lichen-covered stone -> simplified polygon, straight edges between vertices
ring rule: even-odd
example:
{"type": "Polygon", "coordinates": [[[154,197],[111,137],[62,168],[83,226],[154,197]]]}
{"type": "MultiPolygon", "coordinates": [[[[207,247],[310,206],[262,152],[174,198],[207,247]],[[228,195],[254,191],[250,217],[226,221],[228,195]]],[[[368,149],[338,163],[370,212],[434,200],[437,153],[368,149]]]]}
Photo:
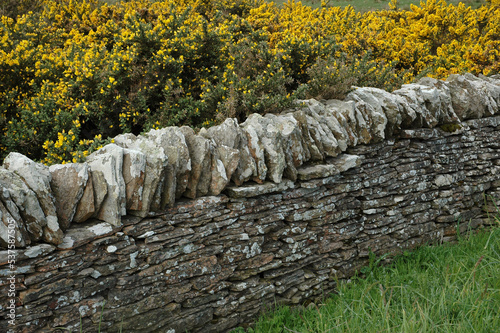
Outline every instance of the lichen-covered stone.
{"type": "MultiPolygon", "coordinates": [[[[181,130],[176,127],[167,127],[157,130],[154,129],[145,134],[146,137],[155,143],[158,147],[162,147],[165,153],[168,157],[168,165],[172,167],[173,173],[170,179],[166,181],[164,186],[167,188],[174,187],[175,198],[168,198],[167,201],[169,205],[173,204],[173,200],[180,197],[186,190],[191,170],[191,161],[187,144],[184,136],[181,130]]],[[[167,189],[165,193],[170,193],[167,189]]]]}
{"type": "Polygon", "coordinates": [[[122,173],[123,165],[123,148],[114,144],[110,144],[93,153],[87,157],[86,161],[89,165],[92,171],[99,171],[103,173],[107,186],[107,194],[97,214],[97,218],[116,226],[121,224],[121,216],[126,215],[126,188],[122,173]]]}
{"type": "Polygon", "coordinates": [[[227,118],[222,124],[211,127],[202,134],[206,137],[213,139],[217,146],[225,146],[239,151],[239,159],[237,168],[232,175],[232,179],[238,186],[247,181],[253,177],[257,176],[257,167],[254,160],[251,155],[247,137],[243,130],[239,126],[236,119],[232,118],[227,118]]]}
{"type": "Polygon", "coordinates": [[[78,164],[74,163],[69,164],[59,165],[54,165],[49,168],[51,176],[51,188],[54,195],[57,214],[59,223],[65,231],[72,222],[76,212],[78,204],[83,196],[86,184],[88,183],[90,170],[87,163],[82,163],[78,164]]]}
{"type": "MultiPolygon", "coordinates": [[[[28,233],[17,208],[10,200],[6,200],[0,200],[0,247],[7,248],[11,245],[17,248],[25,247],[31,243],[30,235],[28,233]],[[10,205],[11,210],[7,209],[5,205],[10,205]],[[4,205],[4,201],[7,203],[4,205]]],[[[1,192],[5,189],[0,189],[1,192]]]]}
{"type": "Polygon", "coordinates": [[[185,138],[189,150],[191,162],[191,167],[192,167],[190,175],[184,195],[189,198],[194,198],[208,194],[208,188],[211,181],[211,173],[206,172],[209,163],[211,163],[212,156],[211,158],[210,144],[209,140],[199,135],[195,135],[194,130],[186,126],[180,128],[185,138]]]}
{"type": "Polygon", "coordinates": [[[262,183],[266,179],[268,168],[265,161],[264,148],[261,140],[255,129],[251,126],[245,127],[243,123],[241,128],[242,128],[246,136],[250,154],[255,162],[256,167],[255,171],[256,171],[253,175],[252,180],[258,183],[262,183]]]}
{"type": "Polygon", "coordinates": [[[258,114],[251,114],[241,126],[249,132],[254,132],[257,136],[259,141],[262,145],[264,156],[264,162],[267,168],[266,178],[276,183],[280,183],[283,175],[284,170],[286,165],[285,154],[283,150],[283,146],[282,137],[280,132],[271,119],[262,116],[258,114]]]}
{"type": "Polygon", "coordinates": [[[132,210],[139,211],[143,210],[143,198],[144,184],[146,169],[146,156],[141,152],[137,150],[125,148],[123,151],[123,162],[122,175],[125,183],[126,199],[126,210],[132,210]]]}
{"type": "Polygon", "coordinates": [[[63,233],[58,221],[54,199],[50,185],[51,177],[48,167],[40,163],[35,162],[23,155],[18,153],[11,153],[4,159],[4,168],[14,172],[21,177],[28,186],[35,194],[39,204],[43,211],[47,222],[43,229],[43,236],[44,240],[52,244],[57,244],[61,242],[63,233]]]}
{"type": "Polygon", "coordinates": [[[47,225],[47,221],[44,213],[35,194],[24,182],[21,177],[15,173],[2,168],[0,168],[0,185],[2,200],[6,208],[10,208],[9,213],[14,218],[18,217],[12,204],[12,202],[16,206],[23,221],[17,221],[18,224],[23,223],[32,241],[37,241],[41,239],[43,235],[44,229],[47,225]]]}
{"type": "Polygon", "coordinates": [[[155,211],[161,210],[165,204],[173,204],[171,192],[166,194],[164,188],[166,171],[168,162],[168,158],[165,154],[163,148],[155,146],[154,142],[144,137],[131,134],[122,134],[114,138],[116,144],[122,147],[137,150],[143,153],[146,157],[146,165],[143,188],[142,199],[142,210],[130,210],[130,213],[139,216],[146,216],[150,210],[155,211]]]}
{"type": "MultiPolygon", "coordinates": [[[[336,279],[348,279],[367,263],[370,254],[391,256],[427,243],[450,241],[456,237],[458,220],[471,221],[459,226],[460,232],[490,224],[487,218],[500,201],[493,197],[500,193],[499,115],[479,119],[450,121],[454,119],[450,109],[446,82],[428,79],[406,88],[413,96],[407,99],[399,93],[390,96],[376,90],[360,88],[354,101],[306,102],[279,115],[267,115],[255,122],[264,129],[238,127],[234,119],[210,133],[203,129],[196,135],[192,129],[181,128],[191,158],[191,171],[184,195],[198,195],[202,186],[206,192],[219,195],[173,201],[176,186],[164,186],[166,179],[177,179],[177,172],[160,158],[164,150],[142,136],[122,135],[114,139],[118,144],[146,156],[143,198],[143,210],[130,210],[118,226],[92,218],[80,224],[72,223],[59,247],[42,243],[42,230],[38,222],[30,227],[39,227],[37,236],[26,226],[34,221],[27,211],[39,211],[41,219],[45,217],[34,192],[13,172],[0,168],[0,245],[5,248],[8,225],[14,225],[17,249],[0,251],[0,288],[5,296],[12,280],[8,262],[13,253],[16,257],[16,321],[26,332],[51,331],[56,327],[68,330],[91,331],[99,321],[103,330],[143,331],[176,332],[187,329],[194,332],[215,332],[250,323],[261,310],[271,304],[301,304],[307,301],[316,302],[337,286],[336,279]],[[256,142],[280,134],[284,158],[283,180],[277,184],[262,177],[261,184],[248,182],[238,186],[234,180],[242,159],[236,157],[238,128],[256,142]],[[376,120],[381,111],[388,117],[385,137],[381,142],[376,120]],[[324,148],[313,162],[312,146],[324,148]],[[293,165],[300,180],[287,179],[293,165]],[[401,121],[394,115],[396,104],[401,112],[401,121]],[[225,125],[229,131],[227,141],[222,137],[225,125]],[[333,137],[339,146],[327,153],[332,147],[333,137]],[[152,156],[162,162],[153,167],[152,156]],[[268,122],[274,126],[267,134],[268,122]]],[[[103,201],[108,185],[103,172],[93,170],[86,183],[75,216],[89,217],[96,210],[83,203],[103,201]]],[[[496,78],[464,78],[491,101],[495,100],[496,78]]],[[[124,162],[120,174],[140,184],[124,162]]],[[[266,164],[265,145],[261,142],[259,147],[266,164]]]]}

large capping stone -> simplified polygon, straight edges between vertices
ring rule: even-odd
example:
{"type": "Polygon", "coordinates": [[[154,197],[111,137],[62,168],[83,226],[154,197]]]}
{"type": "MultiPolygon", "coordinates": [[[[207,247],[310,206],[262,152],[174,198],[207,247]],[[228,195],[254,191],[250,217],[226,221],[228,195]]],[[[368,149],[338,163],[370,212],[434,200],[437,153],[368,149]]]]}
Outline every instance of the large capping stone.
{"type": "Polygon", "coordinates": [[[357,109],[359,104],[366,103],[368,106],[363,109],[370,120],[371,133],[377,141],[385,139],[386,135],[391,136],[395,131],[399,130],[402,122],[402,117],[400,109],[396,99],[396,96],[380,89],[367,87],[365,88],[359,88],[349,94],[346,99],[355,101],[357,109]]]}
{"type": "Polygon", "coordinates": [[[249,126],[245,127],[243,122],[241,126],[247,138],[248,145],[250,153],[256,165],[256,171],[253,175],[252,180],[258,183],[263,183],[266,178],[268,170],[265,160],[264,149],[263,144],[259,136],[253,127],[249,126]]]}
{"type": "Polygon", "coordinates": [[[13,172],[0,168],[0,196],[3,203],[8,210],[11,217],[15,218],[21,233],[23,228],[27,230],[29,237],[24,239],[27,245],[32,241],[37,241],[41,239],[43,235],[43,230],[47,222],[44,213],[40,206],[37,198],[33,191],[28,187],[18,175],[13,172]]]}
{"type": "Polygon", "coordinates": [[[280,183],[282,179],[284,170],[286,165],[285,154],[283,150],[283,145],[281,133],[275,125],[273,121],[258,114],[251,114],[242,125],[248,132],[255,132],[260,140],[264,151],[265,163],[268,168],[266,178],[276,183],[280,183]]]}
{"type": "MultiPolygon", "coordinates": [[[[175,188],[173,202],[171,198],[167,199],[169,205],[172,205],[176,198],[179,199],[186,190],[191,170],[191,162],[189,150],[184,136],[181,130],[177,127],[168,127],[157,130],[153,129],[144,135],[154,142],[158,146],[163,148],[165,153],[168,157],[168,165],[172,167],[173,171],[172,175],[168,177],[165,187],[175,186],[175,188]]],[[[168,194],[172,192],[166,191],[168,194]]]]}
{"type": "Polygon", "coordinates": [[[139,211],[143,210],[143,196],[144,184],[146,169],[146,157],[141,151],[125,148],[123,150],[123,168],[122,173],[125,184],[126,194],[126,209],[139,211]]]}
{"type": "MultiPolygon", "coordinates": [[[[9,244],[13,245],[17,248],[25,247],[31,243],[30,237],[22,220],[17,207],[12,201],[6,200],[5,206],[3,197],[7,197],[9,193],[5,193],[0,201],[0,247],[7,248],[9,244]],[[7,209],[6,205],[10,205],[10,209],[7,209]],[[9,242],[10,238],[14,241],[9,242]]],[[[0,191],[7,191],[0,187],[0,191]]]]}
{"type": "Polygon", "coordinates": [[[303,164],[306,158],[302,140],[301,130],[297,121],[291,114],[273,115],[275,114],[266,114],[265,116],[273,121],[276,127],[281,133],[286,165],[284,171],[284,176],[289,179],[295,181],[297,178],[297,167],[303,164]]]}
{"type": "Polygon", "coordinates": [[[157,147],[153,141],[141,136],[136,137],[135,135],[129,133],[120,135],[114,138],[115,143],[120,146],[142,152],[146,158],[146,164],[142,195],[142,208],[139,210],[129,210],[130,214],[144,217],[148,215],[149,211],[159,211],[164,208],[164,204],[172,203],[172,195],[166,195],[164,186],[168,162],[168,158],[162,147],[157,147]]]}
{"type": "Polygon", "coordinates": [[[215,145],[212,141],[210,145],[211,157],[212,157],[209,170],[206,171],[211,173],[211,180],[208,193],[211,195],[216,195],[222,191],[229,182],[231,180],[227,177],[224,164],[220,158],[218,151],[215,146],[215,145]]]}
{"type": "MultiPolygon", "coordinates": [[[[47,243],[58,244],[62,241],[63,233],[59,225],[54,200],[50,186],[51,177],[48,167],[40,163],[35,162],[23,155],[18,153],[11,153],[4,159],[4,168],[13,172],[18,175],[34,194],[36,199],[31,199],[26,202],[31,208],[26,207],[25,216],[23,218],[27,224],[27,229],[30,230],[30,225],[38,224],[43,226],[43,238],[47,243]],[[28,216],[28,210],[36,209],[36,206],[39,206],[43,212],[44,218],[38,222],[27,222],[28,216]],[[37,204],[30,201],[36,200],[37,204]]],[[[18,205],[21,211],[23,209],[18,205]]]]}
{"type": "Polygon", "coordinates": [[[429,111],[433,113],[440,124],[448,124],[461,122],[459,118],[455,112],[452,105],[452,97],[450,93],[450,90],[446,82],[432,78],[427,77],[419,80],[418,84],[428,87],[427,89],[422,88],[421,92],[425,102],[425,105],[429,111]]]}
{"type": "Polygon", "coordinates": [[[324,158],[323,149],[320,137],[317,136],[317,132],[311,132],[311,128],[308,124],[310,118],[304,110],[298,110],[291,113],[298,123],[300,127],[302,135],[303,145],[306,149],[305,150],[307,159],[306,161],[312,160],[313,161],[322,161],[324,158]]]}
{"type": "Polygon", "coordinates": [[[347,135],[347,146],[356,146],[358,143],[358,137],[356,129],[357,125],[356,121],[355,108],[355,103],[352,101],[329,100],[325,102],[326,112],[333,115],[337,120],[340,125],[345,131],[347,135]]]}
{"type": "Polygon", "coordinates": [[[201,135],[196,135],[193,129],[186,126],[180,128],[185,138],[189,150],[191,162],[191,171],[184,196],[192,199],[197,197],[207,195],[211,180],[211,173],[207,172],[206,171],[211,160],[210,141],[201,135]]]}
{"type": "Polygon", "coordinates": [[[476,84],[481,85],[483,90],[487,92],[488,97],[490,101],[488,108],[493,107],[494,114],[500,114],[500,80],[495,79],[495,75],[491,76],[492,77],[487,77],[481,74],[477,78],[471,74],[468,73],[464,75],[476,84]],[[496,105],[496,111],[494,106],[496,105]],[[494,101],[496,103],[491,103],[494,101]]]}
{"type": "Polygon", "coordinates": [[[108,192],[98,213],[97,218],[116,226],[121,225],[121,216],[126,215],[126,188],[122,173],[123,165],[123,148],[115,144],[109,144],[88,156],[86,161],[89,165],[92,171],[101,171],[107,184],[108,192]]]}
{"type": "Polygon", "coordinates": [[[499,98],[498,97],[499,92],[494,85],[490,85],[485,81],[470,74],[468,75],[451,75],[447,78],[446,83],[449,89],[451,97],[451,103],[456,114],[462,121],[468,119],[477,118],[481,118],[486,115],[493,115],[498,112],[498,103],[494,100],[499,98]]]}
{"type": "Polygon", "coordinates": [[[104,179],[102,172],[94,171],[94,173],[90,172],[90,167],[89,170],[89,175],[87,181],[84,185],[83,193],[76,207],[76,210],[72,222],[81,223],[89,219],[99,210],[100,206],[96,205],[94,194],[102,193],[102,190],[94,193],[93,180],[93,176],[100,172],[102,179],[101,183],[105,185],[105,191],[104,196],[107,195],[107,185],[104,179]]]}
{"type": "Polygon", "coordinates": [[[236,119],[232,118],[227,118],[222,124],[205,129],[203,129],[199,133],[205,137],[212,139],[219,147],[223,146],[235,149],[239,152],[239,156],[238,165],[231,177],[235,184],[240,185],[253,177],[257,176],[257,168],[256,163],[251,154],[248,143],[248,139],[246,135],[239,125],[236,119]]]}
{"type": "Polygon", "coordinates": [[[341,152],[338,142],[333,132],[328,125],[328,123],[323,115],[326,108],[325,105],[313,99],[302,101],[303,108],[302,109],[307,115],[306,119],[308,123],[307,125],[313,137],[316,140],[320,141],[324,156],[335,157],[341,152]]]}
{"type": "MultiPolygon", "coordinates": [[[[62,230],[60,229],[51,195],[44,198],[46,205],[45,207],[46,211],[54,214],[47,219],[39,198],[35,192],[29,187],[24,179],[15,172],[4,169],[0,169],[0,185],[7,189],[12,200],[16,205],[30,235],[31,240],[36,241],[42,238],[46,243],[57,244],[61,242],[63,234],[62,230]]],[[[19,170],[21,174],[27,174],[28,181],[34,183],[33,186],[40,191],[39,195],[48,194],[44,186],[48,185],[50,194],[50,185],[44,183],[43,177],[46,176],[45,181],[50,175],[44,174],[46,170],[37,166],[36,163],[21,155],[16,153],[12,153],[11,158],[15,158],[21,156],[19,161],[9,161],[12,169],[19,170]],[[41,180],[35,180],[37,172],[42,169],[41,180]],[[31,171],[36,173],[33,175],[28,175],[31,171]]]]}
{"type": "Polygon", "coordinates": [[[401,96],[403,115],[402,123],[404,128],[420,128],[424,127],[428,128],[432,128],[438,125],[439,121],[431,111],[427,109],[424,98],[422,95],[422,89],[428,89],[428,87],[416,84],[405,84],[400,88],[392,93],[398,96],[401,96]]]}
{"type": "Polygon", "coordinates": [[[345,128],[341,126],[339,120],[334,116],[335,108],[330,108],[325,106],[322,110],[321,108],[319,115],[320,115],[323,123],[327,126],[334,136],[337,142],[338,147],[341,152],[343,152],[347,149],[348,145],[349,137],[347,132],[345,128]]]}
{"type": "Polygon", "coordinates": [[[68,228],[73,219],[80,201],[84,193],[85,187],[89,179],[89,169],[88,164],[84,163],[76,164],[75,162],[70,164],[51,165],[49,169],[51,176],[51,188],[54,195],[57,214],[59,223],[64,230],[68,228]]]}

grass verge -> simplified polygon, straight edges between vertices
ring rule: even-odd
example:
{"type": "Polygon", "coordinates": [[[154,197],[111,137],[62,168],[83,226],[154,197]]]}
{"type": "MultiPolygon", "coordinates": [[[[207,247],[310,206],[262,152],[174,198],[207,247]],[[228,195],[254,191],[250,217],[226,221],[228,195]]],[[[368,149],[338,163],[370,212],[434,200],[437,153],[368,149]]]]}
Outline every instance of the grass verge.
{"type": "Polygon", "coordinates": [[[500,228],[496,227],[491,230],[480,232],[469,237],[459,237],[457,244],[445,244],[441,246],[423,247],[413,252],[401,254],[390,266],[383,267],[371,264],[364,279],[356,277],[349,282],[339,282],[338,293],[319,305],[295,310],[288,307],[282,307],[261,317],[253,329],[239,328],[232,332],[263,332],[267,333],[280,332],[427,332],[496,332],[500,324],[500,228]]]}

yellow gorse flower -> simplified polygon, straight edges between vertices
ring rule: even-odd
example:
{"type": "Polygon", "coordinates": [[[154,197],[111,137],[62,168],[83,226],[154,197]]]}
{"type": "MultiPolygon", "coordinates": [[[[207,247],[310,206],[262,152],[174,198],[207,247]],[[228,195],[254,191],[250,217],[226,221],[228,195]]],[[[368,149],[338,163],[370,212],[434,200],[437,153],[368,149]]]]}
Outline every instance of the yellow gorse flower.
{"type": "MultiPolygon", "coordinates": [[[[437,78],[444,78],[453,73],[470,72],[487,75],[500,72],[500,2],[493,0],[475,10],[463,4],[451,5],[442,0],[429,0],[407,10],[399,10],[394,0],[389,10],[360,13],[349,7],[330,7],[325,4],[316,9],[291,0],[281,6],[261,0],[167,0],[161,1],[137,0],[108,5],[95,0],[44,0],[39,13],[28,12],[16,18],[0,16],[0,116],[8,121],[0,122],[0,157],[15,149],[48,163],[81,161],[91,152],[107,142],[105,138],[124,132],[135,132],[172,125],[210,126],[226,116],[243,116],[237,112],[266,112],[279,109],[281,104],[293,98],[298,86],[320,82],[310,72],[319,59],[350,59],[353,71],[361,70],[363,65],[356,56],[370,53],[366,74],[373,75],[394,69],[392,81],[400,74],[407,83],[422,72],[437,78]]],[[[342,74],[342,63],[338,62],[324,67],[317,75],[326,83],[342,74]]]]}

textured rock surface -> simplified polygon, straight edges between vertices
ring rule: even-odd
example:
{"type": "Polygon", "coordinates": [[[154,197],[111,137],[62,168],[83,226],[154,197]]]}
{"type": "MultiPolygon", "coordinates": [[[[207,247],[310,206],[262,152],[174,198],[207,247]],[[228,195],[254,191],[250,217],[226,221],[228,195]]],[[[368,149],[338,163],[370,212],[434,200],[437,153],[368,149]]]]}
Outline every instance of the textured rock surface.
{"type": "MultiPolygon", "coordinates": [[[[58,248],[43,244],[17,250],[17,325],[27,332],[50,330],[57,326],[79,331],[81,315],[82,331],[92,331],[101,321],[101,331],[115,332],[123,326],[123,332],[148,331],[177,332],[225,332],[236,326],[251,322],[262,309],[274,303],[297,305],[309,300],[320,300],[324,293],[334,290],[337,279],[346,279],[368,262],[370,252],[395,254],[422,244],[452,240],[457,232],[457,220],[470,222],[459,225],[462,231],[489,223],[482,208],[492,212],[494,203],[484,204],[484,195],[500,195],[500,116],[464,122],[462,131],[447,132],[437,129],[416,129],[403,131],[400,136],[377,143],[348,148],[345,153],[327,160],[326,164],[300,165],[298,181],[285,179],[280,183],[247,184],[227,187],[224,194],[176,202],[174,206],[150,218],[124,216],[120,226],[92,219],[82,224],[72,224],[58,248]],[[305,172],[309,168],[321,170],[305,172]]],[[[7,251],[0,251],[0,279],[8,278],[7,251]]],[[[0,293],[1,302],[6,302],[7,291],[0,293]]],[[[2,330],[8,326],[3,318],[0,324],[2,330]]],[[[6,310],[0,308],[0,314],[5,318],[6,310]]],[[[9,171],[0,168],[0,175],[9,171]]],[[[7,210],[0,204],[2,214],[7,210]]]]}
{"type": "MultiPolygon", "coordinates": [[[[75,331],[92,331],[100,321],[102,331],[122,331],[199,332],[221,332],[251,321],[260,310],[273,303],[296,304],[318,299],[335,288],[336,280],[348,278],[369,261],[369,254],[394,254],[421,244],[454,240],[458,221],[469,221],[459,226],[461,232],[490,223],[486,218],[500,203],[500,89],[499,78],[481,78],[466,74],[441,81],[427,78],[389,94],[374,88],[359,88],[349,95],[348,101],[303,101],[280,115],[252,116],[240,127],[233,118],[211,129],[203,129],[197,134],[190,128],[173,128],[150,132],[147,136],[119,135],[114,142],[87,158],[89,177],[77,177],[86,166],[52,166],[52,192],[45,191],[48,197],[53,196],[60,220],[70,224],[58,246],[43,244],[47,218],[38,197],[51,175],[45,168],[29,160],[35,171],[23,177],[0,166],[0,247],[16,243],[16,323],[23,332],[52,331],[56,326],[75,331]],[[78,184],[75,189],[56,189],[68,176],[68,183],[78,184]],[[484,194],[494,200],[485,203],[484,194]]],[[[7,304],[7,279],[12,273],[8,266],[9,251],[0,251],[0,302],[7,304]]],[[[0,308],[0,331],[7,331],[7,308],[0,308]]]]}
{"type": "Polygon", "coordinates": [[[103,221],[116,225],[120,225],[121,221],[121,216],[126,214],[126,188],[122,173],[123,163],[123,148],[114,144],[110,144],[88,156],[87,161],[92,171],[99,171],[103,173],[107,186],[107,194],[97,214],[97,218],[103,221]]]}
{"type": "Polygon", "coordinates": [[[167,201],[171,201],[173,196],[171,192],[166,193],[164,185],[168,161],[168,157],[166,156],[162,147],[155,146],[154,142],[143,137],[137,137],[132,134],[125,134],[115,137],[115,143],[119,146],[140,151],[146,156],[146,166],[144,180],[141,210],[131,211],[131,214],[142,216],[146,216],[150,210],[155,211],[160,210],[167,201]]]}
{"type": "MultiPolygon", "coordinates": [[[[25,236],[24,241],[29,244],[30,240],[37,241],[41,239],[47,223],[44,213],[35,194],[24,182],[20,176],[13,172],[0,168],[0,185],[2,202],[9,211],[11,218],[17,218],[16,224],[17,224],[20,232],[25,228],[29,235],[29,239],[25,236]],[[16,209],[18,210],[19,214],[17,214],[16,209]]],[[[4,218],[10,218],[6,213],[4,218]]]]}
{"type": "Polygon", "coordinates": [[[173,177],[176,177],[166,181],[165,187],[174,187],[171,193],[173,193],[176,197],[167,199],[168,203],[171,205],[175,199],[180,197],[186,189],[191,169],[191,163],[188,146],[187,146],[185,138],[181,130],[176,127],[168,127],[158,130],[152,130],[146,134],[146,137],[153,141],[157,146],[162,147],[165,153],[168,157],[168,165],[172,167],[173,177]]]}
{"type": "MultiPolygon", "coordinates": [[[[63,234],[59,224],[53,195],[50,186],[51,176],[48,167],[40,163],[36,163],[23,155],[16,153],[10,153],[5,159],[3,165],[5,169],[12,171],[22,178],[22,179],[35,194],[39,204],[43,211],[46,220],[46,224],[43,228],[43,239],[47,242],[53,244],[57,244],[61,242],[63,234]]],[[[64,228],[68,226],[60,225],[64,228]]]]}
{"type": "MultiPolygon", "coordinates": [[[[68,228],[74,217],[79,203],[84,193],[85,187],[89,179],[89,168],[87,163],[78,164],[53,165],[49,169],[51,176],[51,188],[54,195],[58,219],[60,224],[64,230],[68,228]]],[[[92,206],[93,204],[93,192],[92,194],[92,206]]]]}

